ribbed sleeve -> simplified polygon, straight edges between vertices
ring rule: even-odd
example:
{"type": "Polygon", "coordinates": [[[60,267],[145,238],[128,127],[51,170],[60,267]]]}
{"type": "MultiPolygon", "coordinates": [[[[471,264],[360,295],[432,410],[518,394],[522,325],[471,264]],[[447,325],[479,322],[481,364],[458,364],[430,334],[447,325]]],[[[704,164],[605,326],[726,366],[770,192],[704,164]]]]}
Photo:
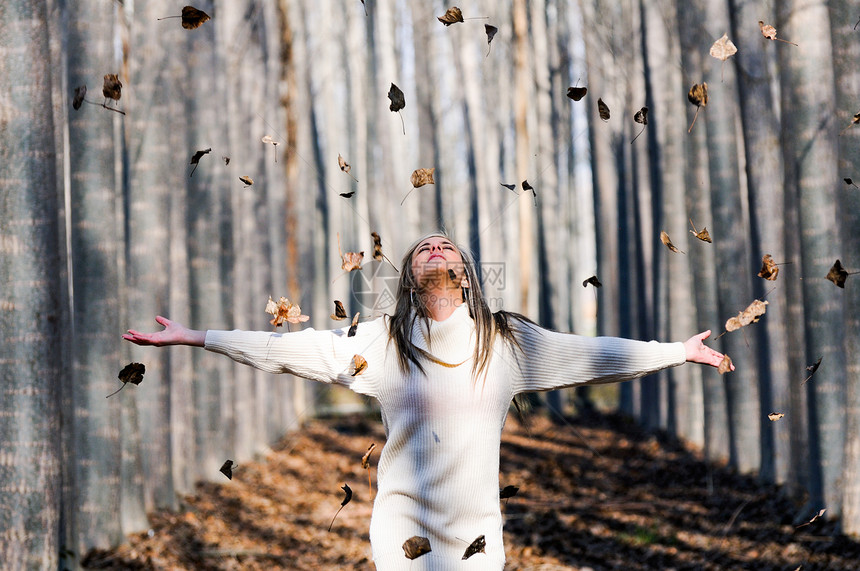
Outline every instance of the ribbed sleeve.
{"type": "Polygon", "coordinates": [[[378,383],[381,378],[387,340],[387,329],[383,318],[360,324],[355,335],[350,338],[347,333],[348,328],[322,331],[307,329],[298,332],[276,333],[249,331],[228,331],[210,330],[206,332],[205,349],[223,354],[238,362],[249,365],[270,373],[288,373],[311,380],[344,385],[359,393],[375,397],[378,383]],[[355,355],[361,355],[367,362],[367,368],[359,374],[354,376],[353,360],[355,355]]]}
{"type": "Polygon", "coordinates": [[[654,341],[647,342],[611,337],[588,337],[550,331],[538,327],[521,324],[516,333],[522,351],[513,346],[512,350],[519,365],[519,374],[512,384],[515,393],[543,391],[586,384],[609,383],[629,380],[659,371],[665,368],[682,364],[687,360],[683,343],[661,343],[654,341]]]}

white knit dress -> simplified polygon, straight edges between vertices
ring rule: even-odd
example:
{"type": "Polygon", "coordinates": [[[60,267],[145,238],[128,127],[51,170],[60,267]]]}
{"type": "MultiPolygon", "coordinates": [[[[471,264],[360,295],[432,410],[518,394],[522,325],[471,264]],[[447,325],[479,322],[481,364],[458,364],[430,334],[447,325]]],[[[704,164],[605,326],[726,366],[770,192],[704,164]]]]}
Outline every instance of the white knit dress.
{"type": "Polygon", "coordinates": [[[494,353],[484,376],[473,378],[474,322],[463,304],[446,321],[416,322],[412,337],[413,344],[435,357],[422,362],[426,375],[413,366],[407,375],[400,368],[393,342],[389,342],[387,318],[360,324],[354,337],[347,337],[347,329],[327,331],[306,330],[283,334],[237,331],[207,331],[205,348],[269,372],[288,373],[313,380],[344,385],[359,394],[371,396],[379,401],[387,439],[378,464],[378,491],[369,528],[374,561],[378,570],[502,570],[505,562],[499,494],[499,457],[501,433],[512,398],[520,393],[627,380],[686,362],[683,343],[642,342],[608,337],[586,337],[549,331],[538,327],[515,324],[521,350],[497,336],[494,353]],[[432,551],[411,561],[406,559],[402,544],[413,536],[428,537],[432,551]],[[485,552],[462,559],[468,545],[483,534],[486,538],[485,552]],[[367,360],[367,369],[353,377],[353,358],[357,353],[367,360]]]}

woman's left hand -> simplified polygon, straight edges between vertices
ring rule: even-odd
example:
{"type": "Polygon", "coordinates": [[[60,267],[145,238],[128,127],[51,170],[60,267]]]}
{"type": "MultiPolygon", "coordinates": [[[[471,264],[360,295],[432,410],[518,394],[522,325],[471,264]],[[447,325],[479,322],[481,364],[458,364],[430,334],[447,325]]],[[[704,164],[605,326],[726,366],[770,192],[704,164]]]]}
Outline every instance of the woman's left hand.
{"type": "MultiPolygon", "coordinates": [[[[711,331],[707,330],[692,337],[684,342],[687,362],[693,362],[718,367],[723,360],[724,356],[723,354],[703,344],[703,340],[710,336],[711,331]]],[[[731,365],[731,370],[735,369],[734,365],[731,365]]]]}

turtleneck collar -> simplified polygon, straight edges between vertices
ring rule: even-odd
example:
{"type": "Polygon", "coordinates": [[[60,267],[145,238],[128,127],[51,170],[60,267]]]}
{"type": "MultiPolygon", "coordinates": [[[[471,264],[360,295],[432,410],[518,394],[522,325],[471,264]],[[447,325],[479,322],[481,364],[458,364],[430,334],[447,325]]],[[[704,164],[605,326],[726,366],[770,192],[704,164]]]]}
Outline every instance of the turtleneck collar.
{"type": "Polygon", "coordinates": [[[413,326],[412,337],[413,344],[420,349],[429,353],[434,357],[443,362],[450,365],[456,365],[468,360],[474,354],[475,333],[474,322],[469,313],[467,304],[463,303],[444,321],[427,320],[420,318],[416,320],[413,326]]]}

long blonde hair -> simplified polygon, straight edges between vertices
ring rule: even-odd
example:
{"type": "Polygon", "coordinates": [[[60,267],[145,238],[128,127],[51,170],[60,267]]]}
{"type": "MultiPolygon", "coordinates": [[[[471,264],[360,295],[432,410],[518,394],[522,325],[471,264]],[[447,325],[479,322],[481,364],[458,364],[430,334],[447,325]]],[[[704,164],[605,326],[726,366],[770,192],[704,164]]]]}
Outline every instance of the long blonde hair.
{"type": "MultiPolygon", "coordinates": [[[[473,358],[472,373],[476,376],[485,370],[491,359],[496,335],[502,335],[503,338],[519,347],[518,343],[514,335],[514,326],[512,320],[526,324],[534,324],[531,320],[519,314],[502,311],[492,313],[484,297],[479,276],[473,257],[469,251],[455,244],[463,260],[463,267],[468,286],[461,289],[464,301],[475,324],[476,337],[473,358]]],[[[401,272],[396,293],[396,303],[395,310],[389,321],[389,339],[394,341],[400,366],[405,373],[412,362],[423,372],[423,367],[419,359],[420,353],[412,342],[411,338],[414,325],[417,319],[430,320],[421,301],[421,296],[414,295],[419,286],[412,271],[412,258],[418,246],[427,239],[433,237],[441,237],[451,241],[448,235],[443,232],[433,232],[422,237],[413,243],[408,249],[401,262],[401,272]]]]}

